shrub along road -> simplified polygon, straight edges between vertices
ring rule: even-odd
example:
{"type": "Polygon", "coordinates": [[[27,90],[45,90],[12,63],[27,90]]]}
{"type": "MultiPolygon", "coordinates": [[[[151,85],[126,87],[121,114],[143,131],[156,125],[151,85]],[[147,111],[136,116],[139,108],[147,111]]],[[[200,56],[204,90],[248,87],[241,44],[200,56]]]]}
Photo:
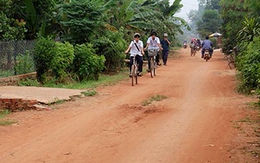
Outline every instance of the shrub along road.
{"type": "Polygon", "coordinates": [[[6,127],[0,127],[0,157],[1,163],[36,163],[40,162],[61,163],[71,162],[84,163],[88,162],[95,163],[200,163],[209,162],[213,163],[240,162],[257,162],[250,156],[241,154],[236,150],[244,140],[238,135],[238,131],[232,124],[245,116],[246,103],[253,100],[235,93],[235,71],[226,69],[227,63],[220,52],[216,52],[214,58],[207,63],[198,57],[189,57],[189,50],[181,50],[179,59],[170,59],[167,67],[160,67],[156,77],[152,79],[147,73],[141,78],[139,86],[131,87],[130,80],[123,81],[116,85],[98,88],[98,96],[79,99],[54,106],[56,109],[49,111],[42,111],[22,112],[13,114],[8,117],[17,120],[19,124],[6,127]],[[157,97],[165,97],[157,99],[157,97]]]}

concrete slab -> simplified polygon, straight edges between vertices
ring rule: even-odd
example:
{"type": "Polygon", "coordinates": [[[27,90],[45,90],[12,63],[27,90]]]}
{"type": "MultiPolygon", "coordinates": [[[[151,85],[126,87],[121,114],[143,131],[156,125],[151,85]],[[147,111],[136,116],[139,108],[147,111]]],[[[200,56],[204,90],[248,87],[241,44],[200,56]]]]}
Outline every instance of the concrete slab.
{"type": "Polygon", "coordinates": [[[0,89],[0,98],[18,98],[32,100],[36,100],[40,102],[40,103],[47,104],[52,103],[59,100],[70,100],[70,97],[75,96],[79,96],[83,90],[64,89],[58,88],[35,87],[34,87],[6,86],[1,86],[0,89]]]}

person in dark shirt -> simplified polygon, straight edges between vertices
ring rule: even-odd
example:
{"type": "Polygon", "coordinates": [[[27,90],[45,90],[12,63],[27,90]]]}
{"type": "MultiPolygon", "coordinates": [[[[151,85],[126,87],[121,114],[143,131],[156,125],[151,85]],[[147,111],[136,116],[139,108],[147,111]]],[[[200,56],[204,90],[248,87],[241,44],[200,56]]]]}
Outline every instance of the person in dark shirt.
{"type": "Polygon", "coordinates": [[[162,50],[163,48],[162,53],[162,57],[164,65],[165,66],[167,66],[167,61],[169,53],[169,47],[171,43],[169,39],[168,38],[168,34],[166,33],[164,33],[164,38],[161,40],[162,50]]]}
{"type": "Polygon", "coordinates": [[[211,41],[210,41],[208,36],[206,36],[206,38],[202,43],[202,56],[200,57],[204,58],[204,56],[205,50],[209,50],[210,54],[210,58],[211,58],[214,50],[213,49],[213,45],[211,41]]]}

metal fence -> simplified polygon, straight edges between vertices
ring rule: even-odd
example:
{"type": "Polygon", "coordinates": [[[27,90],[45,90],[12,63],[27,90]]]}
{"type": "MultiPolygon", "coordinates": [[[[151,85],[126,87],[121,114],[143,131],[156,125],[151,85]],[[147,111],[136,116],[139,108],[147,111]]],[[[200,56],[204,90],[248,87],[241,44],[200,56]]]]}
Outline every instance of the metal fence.
{"type": "MultiPolygon", "coordinates": [[[[34,40],[27,41],[29,40],[20,40],[18,41],[0,41],[0,78],[16,75],[17,75],[17,71],[16,66],[19,61],[17,61],[17,57],[20,56],[25,55],[26,53],[26,51],[31,52],[34,46],[35,42],[34,40]]],[[[32,60],[29,62],[33,62],[32,60]]]]}

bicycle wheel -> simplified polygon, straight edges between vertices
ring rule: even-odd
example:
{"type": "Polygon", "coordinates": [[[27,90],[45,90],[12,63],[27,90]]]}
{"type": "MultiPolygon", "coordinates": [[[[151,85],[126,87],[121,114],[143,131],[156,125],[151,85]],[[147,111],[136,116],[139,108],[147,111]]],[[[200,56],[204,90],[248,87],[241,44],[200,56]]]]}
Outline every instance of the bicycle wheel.
{"type": "Polygon", "coordinates": [[[157,62],[154,62],[154,64],[153,75],[156,76],[156,74],[157,62]]]}
{"type": "Polygon", "coordinates": [[[154,58],[153,57],[151,58],[150,67],[151,69],[150,70],[151,78],[153,78],[154,74],[153,75],[154,71],[154,58]]]}
{"type": "Polygon", "coordinates": [[[132,86],[134,86],[134,83],[135,73],[136,69],[135,71],[136,68],[133,64],[132,66],[132,71],[131,69],[132,79],[132,86]]]}
{"type": "Polygon", "coordinates": [[[135,83],[138,84],[138,76],[137,72],[138,70],[137,66],[135,66],[135,83]]]}
{"type": "MultiPolygon", "coordinates": [[[[154,68],[153,71],[153,75],[156,76],[156,68],[154,68]]],[[[156,66],[156,65],[155,64],[155,66],[156,66]]]]}

